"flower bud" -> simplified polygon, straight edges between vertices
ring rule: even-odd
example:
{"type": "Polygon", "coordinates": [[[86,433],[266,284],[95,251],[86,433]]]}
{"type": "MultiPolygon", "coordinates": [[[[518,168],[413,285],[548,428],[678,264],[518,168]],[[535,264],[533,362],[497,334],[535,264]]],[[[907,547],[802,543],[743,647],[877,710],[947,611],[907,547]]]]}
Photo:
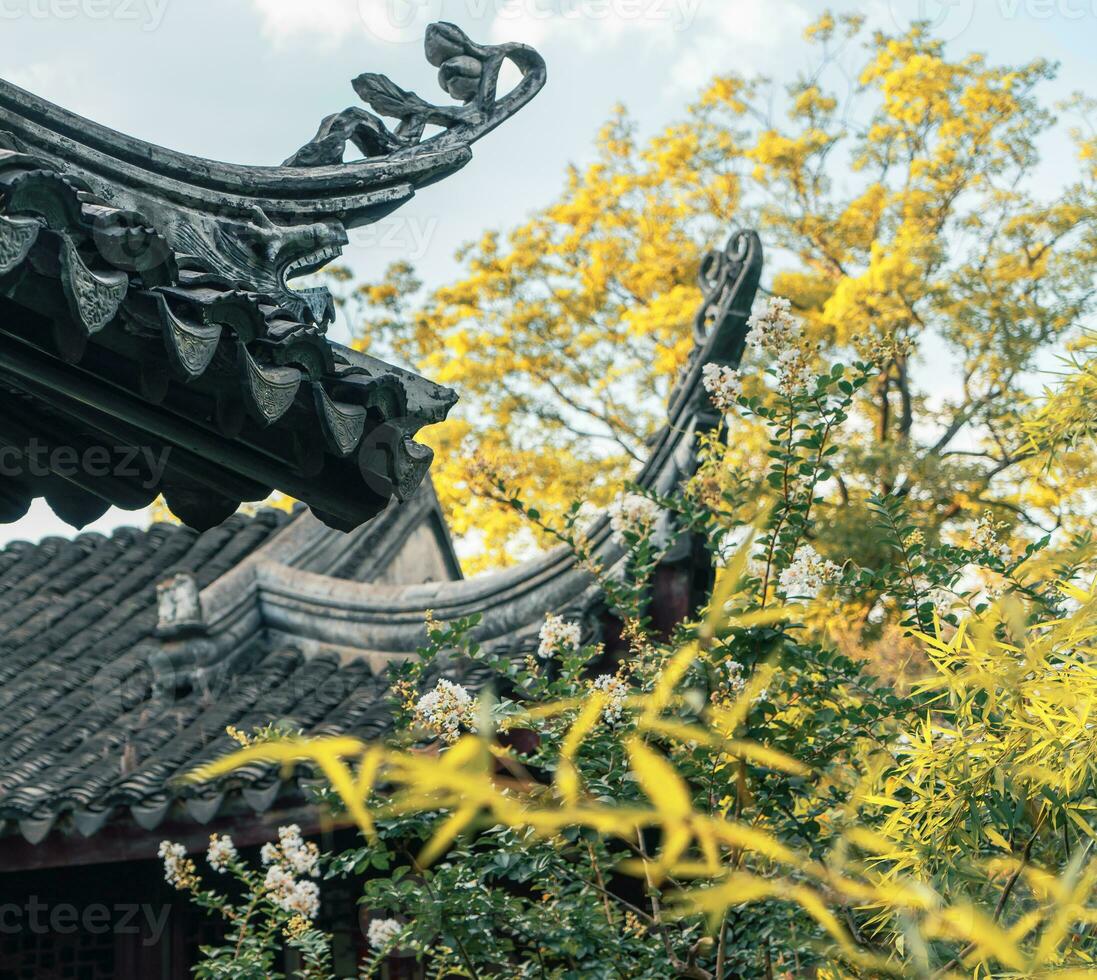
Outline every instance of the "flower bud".
{"type": "Polygon", "coordinates": [[[447,60],[442,66],[439,73],[439,84],[451,97],[467,102],[471,101],[477,94],[482,70],[481,62],[472,57],[463,55],[447,60]]]}
{"type": "Polygon", "coordinates": [[[448,60],[467,53],[468,39],[464,32],[452,24],[442,22],[433,24],[427,30],[425,40],[425,51],[428,62],[435,67],[440,68],[448,60]]]}

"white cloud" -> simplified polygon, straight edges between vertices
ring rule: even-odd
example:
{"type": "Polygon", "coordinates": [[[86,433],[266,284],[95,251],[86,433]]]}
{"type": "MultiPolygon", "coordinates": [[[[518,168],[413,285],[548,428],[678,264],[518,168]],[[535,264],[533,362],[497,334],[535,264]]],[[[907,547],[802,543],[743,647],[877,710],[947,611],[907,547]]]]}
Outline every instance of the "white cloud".
{"type": "Polygon", "coordinates": [[[267,40],[283,45],[305,37],[332,45],[362,34],[391,43],[418,42],[430,22],[443,19],[457,23],[474,36],[481,35],[496,43],[514,40],[536,45],[559,38],[588,50],[604,49],[641,36],[665,48],[715,48],[726,43],[771,48],[807,23],[807,15],[794,0],[306,0],[249,0],[261,20],[261,32],[267,40]]]}
{"type": "Polygon", "coordinates": [[[328,46],[335,46],[351,38],[367,38],[397,44],[421,42],[429,23],[440,20],[454,19],[463,24],[469,21],[485,23],[503,0],[364,0],[250,0],[261,21],[261,32],[266,39],[278,45],[285,45],[303,38],[310,38],[328,46]]]}
{"type": "Polygon", "coordinates": [[[808,25],[810,18],[808,11],[793,0],[739,0],[735,3],[721,6],[715,18],[715,25],[726,40],[747,45],[748,47],[773,49],[781,45],[789,45],[800,40],[803,29],[808,25]]]}
{"type": "Polygon", "coordinates": [[[589,50],[603,51],[638,42],[673,53],[668,74],[682,89],[697,89],[716,73],[733,68],[752,70],[772,65],[774,55],[809,24],[810,14],[795,0],[588,0],[461,0],[467,4],[498,8],[489,32],[493,42],[518,41],[535,45],[557,40],[589,50]]]}
{"type": "Polygon", "coordinates": [[[560,25],[549,19],[533,15],[529,9],[520,9],[514,12],[497,15],[492,22],[490,30],[490,39],[492,43],[518,42],[533,46],[541,46],[551,34],[558,30],[560,25]]]}
{"type": "MultiPolygon", "coordinates": [[[[496,11],[491,27],[491,37],[494,42],[519,41],[530,44],[541,43],[551,36],[563,37],[588,49],[597,49],[643,33],[670,46],[699,20],[702,0],[487,0],[488,5],[494,3],[496,11]]],[[[465,0],[474,4],[478,0],[465,0]]]]}
{"type": "Polygon", "coordinates": [[[264,37],[278,44],[288,43],[305,35],[327,43],[336,44],[353,34],[358,34],[365,28],[358,0],[250,0],[261,20],[261,30],[264,37]]]}
{"type": "Polygon", "coordinates": [[[735,70],[746,73],[773,68],[775,54],[782,48],[791,50],[812,18],[808,11],[795,0],[737,0],[733,3],[721,4],[718,12],[705,17],[684,43],[673,73],[674,82],[682,89],[693,92],[701,88],[715,75],[735,70]]]}

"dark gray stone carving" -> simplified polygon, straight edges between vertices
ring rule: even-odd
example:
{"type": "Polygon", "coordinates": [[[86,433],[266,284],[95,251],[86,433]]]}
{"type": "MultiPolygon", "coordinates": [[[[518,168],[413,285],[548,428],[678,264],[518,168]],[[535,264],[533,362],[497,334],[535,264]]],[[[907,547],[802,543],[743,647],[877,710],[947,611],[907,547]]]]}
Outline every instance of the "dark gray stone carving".
{"type": "MultiPolygon", "coordinates": [[[[546,77],[544,60],[523,44],[479,46],[453,24],[435,24],[426,32],[426,58],[440,69],[440,84],[463,105],[437,107],[380,75],[365,73],[353,81],[357,93],[380,114],[400,120],[391,132],[378,115],[358,107],[325,118],[317,136],[279,167],[238,166],[182,154],[118,133],[67,111],[0,80],[0,147],[52,162],[72,187],[97,194],[114,207],[106,214],[92,217],[98,247],[110,264],[142,274],[159,268],[173,250],[184,264],[249,284],[250,288],[273,297],[300,321],[327,324],[334,314],[330,296],[322,289],[293,291],[288,282],[322,267],[342,252],[348,230],[374,222],[410,199],[417,190],[455,172],[471,160],[471,145],[525,106],[543,87],[546,77]],[[498,95],[499,70],[508,58],[522,71],[523,79],[510,94],[498,95]],[[367,159],[343,163],[343,154],[348,140],[360,147],[367,159]],[[423,140],[426,126],[443,126],[443,132],[423,140]]],[[[64,214],[50,215],[50,225],[64,225],[64,214]]],[[[30,194],[38,183],[58,177],[31,178],[30,194]]]]}
{"type": "Polygon", "coordinates": [[[439,69],[439,84],[451,97],[465,103],[458,107],[435,105],[401,88],[384,75],[364,72],[351,83],[359,96],[382,116],[399,120],[399,126],[392,132],[379,116],[355,106],[324,118],[316,137],[286,161],[285,166],[326,166],[342,164],[348,141],[353,144],[368,158],[387,156],[397,160],[433,152],[449,147],[470,145],[522,108],[540,91],[546,80],[546,63],[533,49],[521,44],[478,45],[453,23],[436,23],[429,27],[424,44],[428,61],[439,69]],[[515,64],[524,77],[517,87],[501,99],[498,94],[499,73],[506,59],[515,64]],[[423,137],[427,125],[443,126],[443,131],[424,142],[423,137]]]}
{"type": "Polygon", "coordinates": [[[713,416],[713,410],[700,383],[702,368],[709,362],[737,368],[744,353],[751,307],[761,278],[763,259],[761,242],[755,231],[740,230],[733,233],[724,249],[711,252],[703,259],[698,276],[704,299],[694,319],[695,345],[678,385],[670,400],[669,410],[672,419],[688,406],[713,416]]]}
{"type": "Polygon", "coordinates": [[[36,239],[41,226],[38,222],[28,219],[12,219],[0,217],[0,275],[10,272],[24,261],[36,239]]]}
{"type": "Polygon", "coordinates": [[[128,277],[124,272],[116,271],[100,274],[93,272],[85,263],[72,240],[66,236],[62,238],[60,257],[62,273],[61,281],[75,316],[85,327],[89,335],[97,333],[113,320],[128,290],[128,277]]]}
{"type": "Polygon", "coordinates": [[[156,295],[157,307],[164,330],[164,336],[172,355],[168,361],[184,380],[193,380],[201,376],[212,361],[221,337],[223,328],[220,323],[188,323],[173,314],[164,293],[156,295]]]}

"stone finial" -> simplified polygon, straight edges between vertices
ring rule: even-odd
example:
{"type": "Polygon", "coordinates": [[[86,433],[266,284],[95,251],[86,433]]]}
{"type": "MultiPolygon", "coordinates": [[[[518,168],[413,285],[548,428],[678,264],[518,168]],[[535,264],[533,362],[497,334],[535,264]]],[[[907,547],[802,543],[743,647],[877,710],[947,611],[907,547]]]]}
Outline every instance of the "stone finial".
{"type": "Polygon", "coordinates": [[[196,577],[191,572],[181,572],[157,584],[157,596],[158,618],[157,632],[161,635],[176,635],[180,633],[199,630],[204,626],[199,589],[196,577]]]}

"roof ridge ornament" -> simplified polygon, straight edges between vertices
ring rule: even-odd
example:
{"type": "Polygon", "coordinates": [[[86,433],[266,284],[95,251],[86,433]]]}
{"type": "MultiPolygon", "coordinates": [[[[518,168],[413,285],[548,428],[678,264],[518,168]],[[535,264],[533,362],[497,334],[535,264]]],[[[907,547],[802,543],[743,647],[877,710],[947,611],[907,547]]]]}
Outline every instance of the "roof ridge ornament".
{"type": "MultiPolygon", "coordinates": [[[[111,130],[0,80],[0,143],[10,162],[41,160],[46,168],[65,173],[73,186],[117,209],[139,216],[124,243],[128,244],[144,224],[160,233],[183,269],[215,275],[270,297],[301,322],[327,325],[335,312],[330,296],[324,289],[293,290],[289,280],[314,272],[341,254],[351,229],[374,223],[411,199],[417,190],[460,170],[472,157],[471,145],[525,106],[542,89],[547,75],[544,61],[535,50],[520,44],[478,45],[453,24],[441,23],[430,26],[425,39],[426,58],[438,69],[442,88],[462,105],[435,106],[380,75],[365,72],[352,83],[361,97],[381,116],[358,106],[326,118],[316,137],[280,166],[238,166],[176,152],[111,130]],[[498,95],[500,71],[507,60],[516,66],[523,77],[509,93],[498,95]],[[366,159],[343,162],[347,142],[358,145],[366,159]],[[428,126],[440,126],[443,131],[424,138],[428,126]],[[380,116],[399,120],[391,131],[380,116]]],[[[132,256],[133,267],[141,272],[142,255],[132,256]]]]}
{"type": "Polygon", "coordinates": [[[758,233],[748,228],[733,231],[724,248],[711,251],[702,260],[698,274],[703,300],[695,316],[693,328],[694,346],[669,401],[668,418],[673,426],[684,412],[713,416],[713,410],[702,384],[703,367],[710,362],[733,368],[739,368],[745,350],[752,305],[760,283],[764,254],[758,233]]]}
{"type": "Polygon", "coordinates": [[[428,62],[439,69],[439,84],[447,94],[463,103],[459,106],[437,106],[396,85],[387,76],[369,72],[359,75],[352,83],[355,93],[379,115],[354,106],[325,118],[316,136],[285,162],[285,166],[304,167],[342,164],[348,141],[352,143],[368,158],[387,155],[404,156],[452,145],[471,145],[520,110],[543,88],[547,75],[545,61],[535,50],[523,44],[479,45],[452,22],[431,23],[425,35],[425,50],[428,62]],[[521,71],[522,79],[515,88],[500,99],[498,89],[501,68],[508,59],[521,71]],[[427,125],[441,126],[443,131],[423,140],[427,125]],[[400,121],[394,132],[386,126],[381,116],[400,121]]]}

